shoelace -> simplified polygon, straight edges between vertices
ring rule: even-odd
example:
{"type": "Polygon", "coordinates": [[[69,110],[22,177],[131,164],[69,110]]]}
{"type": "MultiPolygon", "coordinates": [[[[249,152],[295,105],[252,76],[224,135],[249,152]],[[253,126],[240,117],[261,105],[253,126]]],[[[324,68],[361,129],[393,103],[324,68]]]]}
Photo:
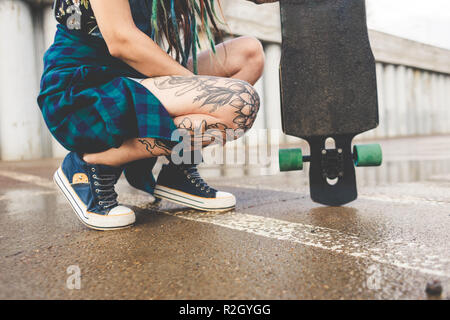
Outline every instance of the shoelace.
{"type": "Polygon", "coordinates": [[[107,209],[118,205],[117,197],[118,197],[117,193],[116,193],[114,188],[116,177],[115,175],[109,175],[105,174],[101,175],[93,174],[94,181],[95,191],[98,195],[99,200],[98,204],[104,208],[102,209],[107,209]]]}
{"type": "Polygon", "coordinates": [[[205,192],[208,193],[216,191],[216,190],[209,186],[201,177],[198,171],[196,166],[191,166],[193,167],[188,167],[184,169],[184,173],[189,180],[193,185],[194,183],[196,187],[203,191],[207,191],[205,192]]]}

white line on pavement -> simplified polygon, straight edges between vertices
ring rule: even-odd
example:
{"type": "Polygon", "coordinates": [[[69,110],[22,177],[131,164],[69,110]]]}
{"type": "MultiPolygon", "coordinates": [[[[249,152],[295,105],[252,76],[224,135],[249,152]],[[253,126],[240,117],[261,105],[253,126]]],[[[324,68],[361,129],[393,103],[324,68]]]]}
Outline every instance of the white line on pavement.
{"type": "Polygon", "coordinates": [[[0,170],[0,175],[17,181],[29,183],[34,184],[34,185],[46,188],[55,189],[56,187],[54,183],[51,180],[39,177],[39,176],[27,174],[22,173],[13,171],[8,171],[0,170]]]}
{"type": "MultiPolygon", "coordinates": [[[[53,189],[46,191],[31,191],[27,195],[27,197],[39,196],[48,194],[52,194],[57,192],[56,187],[53,182],[48,179],[42,178],[38,176],[11,171],[0,170],[0,175],[17,181],[23,182],[30,183],[36,186],[43,187],[47,189],[53,189]]],[[[0,196],[0,201],[12,201],[17,200],[17,193],[10,193],[6,192],[6,193],[0,196]]]]}
{"type": "Polygon", "coordinates": [[[431,254],[433,250],[424,246],[400,241],[384,241],[378,245],[362,238],[331,229],[259,216],[234,212],[222,213],[201,213],[194,211],[180,212],[160,211],[167,214],[188,220],[206,223],[278,240],[288,241],[337,253],[359,258],[368,259],[374,262],[393,266],[399,268],[417,271],[426,274],[450,278],[450,259],[431,254]]]}
{"type": "MultiPolygon", "coordinates": [[[[33,197],[46,195],[53,194],[57,194],[57,190],[54,190],[50,191],[41,191],[33,192],[31,191],[26,194],[26,196],[24,193],[24,197],[28,198],[33,197]]],[[[16,201],[19,199],[17,193],[7,193],[5,194],[0,196],[0,201],[16,201]]]]}
{"type": "Polygon", "coordinates": [[[386,202],[411,205],[416,204],[423,204],[435,206],[449,206],[450,202],[446,201],[432,199],[422,198],[420,197],[404,196],[395,197],[387,195],[380,194],[376,195],[365,195],[359,196],[359,199],[371,200],[376,201],[386,202]]]}

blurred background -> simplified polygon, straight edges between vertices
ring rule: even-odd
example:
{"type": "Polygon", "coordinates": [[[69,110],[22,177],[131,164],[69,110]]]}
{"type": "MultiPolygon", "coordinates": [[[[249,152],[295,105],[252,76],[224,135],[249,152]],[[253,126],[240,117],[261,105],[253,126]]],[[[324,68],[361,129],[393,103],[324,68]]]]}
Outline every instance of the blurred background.
{"type": "MultiPolygon", "coordinates": [[[[404,142],[412,147],[416,138],[450,134],[450,5],[448,0],[366,0],[370,39],[377,64],[380,123],[379,127],[358,137],[360,141],[378,140],[397,138],[415,138],[404,142]]],[[[0,0],[0,28],[2,35],[0,42],[0,160],[23,160],[45,158],[62,158],[66,152],[50,135],[43,121],[36,102],[42,68],[42,55],[52,42],[56,26],[51,7],[53,0],[0,0]]],[[[226,166],[205,165],[204,170],[209,176],[232,175],[239,176],[246,175],[269,174],[277,171],[277,157],[278,145],[302,145],[299,139],[282,135],[281,126],[278,68],[280,56],[280,26],[279,7],[277,3],[258,6],[245,0],[221,0],[222,5],[228,26],[223,27],[228,36],[250,35],[259,38],[264,46],[266,57],[265,76],[255,85],[262,98],[262,107],[254,127],[246,138],[227,145],[226,149],[233,149],[238,154],[261,154],[261,146],[269,162],[258,159],[259,167],[243,163],[226,166]]],[[[427,170],[439,172],[450,171],[449,159],[445,157],[435,166],[426,162],[427,170]]],[[[413,169],[406,168],[407,173],[413,169]]]]}

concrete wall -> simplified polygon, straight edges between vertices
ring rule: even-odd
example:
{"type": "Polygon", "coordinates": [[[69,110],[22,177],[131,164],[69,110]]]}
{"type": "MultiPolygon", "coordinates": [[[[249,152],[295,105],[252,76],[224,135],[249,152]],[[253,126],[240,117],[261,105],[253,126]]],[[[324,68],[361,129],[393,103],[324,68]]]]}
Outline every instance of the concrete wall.
{"type": "MultiPolygon", "coordinates": [[[[62,157],[66,151],[51,137],[42,120],[36,102],[39,80],[42,69],[42,57],[44,52],[52,42],[56,23],[53,18],[50,4],[53,0],[0,0],[0,28],[3,36],[0,42],[0,159],[5,160],[34,159],[44,157],[62,157]]],[[[439,134],[450,134],[450,51],[395,37],[374,31],[370,31],[370,37],[377,63],[377,69],[380,109],[380,128],[361,135],[360,139],[439,134]]],[[[280,134],[281,125],[279,97],[278,66],[280,55],[280,25],[278,4],[271,4],[260,6],[241,0],[227,0],[222,2],[228,26],[225,31],[237,35],[254,35],[263,41],[266,55],[266,68],[264,76],[256,85],[263,101],[261,111],[256,121],[251,138],[233,143],[228,148],[244,147],[260,144],[297,143],[298,139],[280,134]],[[272,129],[268,134],[258,129],[272,129]]]]}
{"type": "Polygon", "coordinates": [[[36,100],[39,88],[39,81],[43,66],[42,61],[43,52],[51,43],[55,29],[55,25],[49,5],[43,6],[36,6],[30,1],[8,0],[0,0],[0,30],[2,30],[2,38],[0,42],[0,159],[6,160],[32,159],[53,156],[53,144],[56,150],[60,149],[57,143],[53,142],[43,122],[36,100]]]}

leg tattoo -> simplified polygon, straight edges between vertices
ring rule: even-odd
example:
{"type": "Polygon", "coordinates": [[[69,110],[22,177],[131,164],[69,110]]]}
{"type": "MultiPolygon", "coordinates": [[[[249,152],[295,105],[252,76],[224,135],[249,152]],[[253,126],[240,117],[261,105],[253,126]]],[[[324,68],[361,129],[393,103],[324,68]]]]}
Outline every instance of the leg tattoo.
{"type": "Polygon", "coordinates": [[[252,126],[260,106],[260,100],[258,95],[254,89],[245,81],[233,79],[226,79],[220,82],[221,78],[206,76],[197,76],[189,77],[172,76],[161,78],[155,80],[155,85],[159,90],[178,89],[175,94],[177,96],[182,96],[187,93],[196,93],[192,102],[201,102],[201,107],[207,106],[211,106],[210,112],[212,113],[222,107],[229,105],[235,109],[236,116],[233,121],[237,128],[247,130],[252,126]]]}
{"type": "Polygon", "coordinates": [[[229,131],[234,131],[226,125],[220,122],[208,124],[206,120],[202,120],[197,126],[189,117],[185,117],[178,126],[179,129],[184,130],[191,139],[191,146],[206,145],[214,141],[219,141],[224,145],[224,137],[229,131]]]}
{"type": "Polygon", "coordinates": [[[168,141],[161,139],[148,139],[150,140],[142,139],[138,139],[139,142],[144,145],[146,149],[152,156],[152,157],[164,155],[169,155],[173,146],[173,145],[168,142],[168,141]]]}

